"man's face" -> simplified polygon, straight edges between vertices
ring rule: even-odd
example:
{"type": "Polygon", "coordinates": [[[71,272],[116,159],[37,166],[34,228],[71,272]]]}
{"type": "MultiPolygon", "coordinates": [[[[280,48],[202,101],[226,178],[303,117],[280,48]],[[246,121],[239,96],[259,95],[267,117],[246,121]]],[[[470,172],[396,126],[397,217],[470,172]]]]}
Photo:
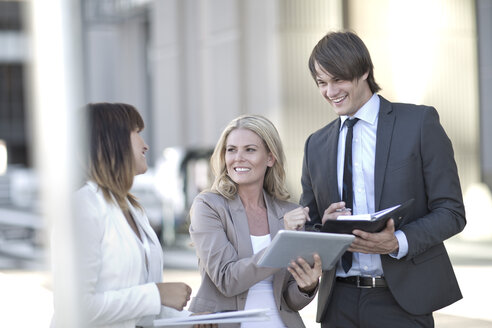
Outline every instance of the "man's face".
{"type": "Polygon", "coordinates": [[[369,100],[372,95],[367,80],[368,72],[359,78],[352,80],[354,81],[341,80],[329,73],[316,62],[315,64],[316,74],[316,81],[319,89],[322,95],[332,106],[336,114],[340,116],[345,115],[352,116],[369,100]]]}

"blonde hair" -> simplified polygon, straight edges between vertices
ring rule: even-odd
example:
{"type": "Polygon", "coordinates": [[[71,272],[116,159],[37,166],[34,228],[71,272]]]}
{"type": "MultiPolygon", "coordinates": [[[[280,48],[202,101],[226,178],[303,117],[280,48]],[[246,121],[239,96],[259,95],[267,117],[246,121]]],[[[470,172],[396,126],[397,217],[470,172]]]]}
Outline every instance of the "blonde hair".
{"type": "Polygon", "coordinates": [[[144,122],[137,110],[131,105],[119,103],[94,103],[86,105],[90,132],[89,157],[89,165],[88,172],[89,178],[95,182],[101,189],[105,198],[109,202],[116,202],[119,207],[123,209],[128,209],[127,200],[134,206],[141,208],[137,200],[129,191],[132,186],[135,174],[135,167],[133,151],[131,141],[131,133],[136,130],[141,131],[144,127],[144,122]]]}
{"type": "Polygon", "coordinates": [[[229,135],[233,130],[241,128],[250,130],[258,135],[262,140],[266,148],[267,152],[271,153],[275,159],[275,163],[272,167],[268,167],[264,178],[263,189],[270,195],[281,200],[288,200],[290,196],[286,188],[285,181],[285,171],[284,166],[285,160],[285,156],[279,135],[273,123],[263,116],[257,115],[242,115],[229,123],[222,133],[216,145],[210,160],[212,171],[214,175],[214,181],[211,190],[220,194],[229,199],[233,199],[237,193],[237,185],[227,174],[227,170],[225,160],[226,142],[229,135]]]}

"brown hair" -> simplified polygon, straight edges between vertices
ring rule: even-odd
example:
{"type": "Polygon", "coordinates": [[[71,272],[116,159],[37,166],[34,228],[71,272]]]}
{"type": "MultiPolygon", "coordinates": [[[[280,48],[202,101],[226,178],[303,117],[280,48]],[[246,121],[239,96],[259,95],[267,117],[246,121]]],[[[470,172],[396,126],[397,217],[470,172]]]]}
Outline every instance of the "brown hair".
{"type": "Polygon", "coordinates": [[[262,139],[267,151],[271,153],[276,160],[273,166],[267,168],[264,179],[263,187],[266,192],[277,199],[286,200],[290,197],[285,185],[285,169],[284,171],[285,156],[279,135],[273,123],[263,116],[257,115],[242,115],[229,123],[220,136],[210,160],[213,173],[215,177],[211,190],[216,192],[229,199],[233,199],[237,192],[237,185],[227,174],[225,159],[226,143],[229,135],[233,130],[241,128],[247,129],[255,133],[262,139]]]}
{"type": "Polygon", "coordinates": [[[373,72],[374,67],[368,49],[360,38],[353,32],[348,31],[344,32],[330,32],[322,38],[314,48],[309,59],[309,67],[312,76],[316,82],[317,73],[315,67],[315,62],[330,74],[339,79],[349,81],[359,78],[367,72],[369,73],[367,80],[372,93],[376,93],[381,89],[375,80],[373,72]]]}
{"type": "Polygon", "coordinates": [[[135,174],[135,166],[132,146],[131,143],[131,132],[136,130],[141,131],[144,127],[144,123],[142,118],[136,109],[131,105],[120,103],[92,103],[87,105],[88,120],[90,131],[89,158],[89,178],[95,182],[101,189],[105,198],[109,202],[115,202],[123,209],[127,208],[126,198],[132,205],[141,208],[134,196],[129,193],[135,174]]]}

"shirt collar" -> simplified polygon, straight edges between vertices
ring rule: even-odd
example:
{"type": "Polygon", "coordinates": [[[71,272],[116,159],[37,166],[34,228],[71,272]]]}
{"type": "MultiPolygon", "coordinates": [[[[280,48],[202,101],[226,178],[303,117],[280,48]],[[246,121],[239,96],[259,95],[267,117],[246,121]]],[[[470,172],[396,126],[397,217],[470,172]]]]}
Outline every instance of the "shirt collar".
{"type": "MultiPolygon", "coordinates": [[[[380,103],[380,99],[375,92],[370,99],[355,113],[354,118],[357,118],[371,125],[376,124],[379,111],[380,103]]],[[[343,128],[345,120],[349,118],[346,114],[339,117],[341,118],[340,130],[343,128]]]]}

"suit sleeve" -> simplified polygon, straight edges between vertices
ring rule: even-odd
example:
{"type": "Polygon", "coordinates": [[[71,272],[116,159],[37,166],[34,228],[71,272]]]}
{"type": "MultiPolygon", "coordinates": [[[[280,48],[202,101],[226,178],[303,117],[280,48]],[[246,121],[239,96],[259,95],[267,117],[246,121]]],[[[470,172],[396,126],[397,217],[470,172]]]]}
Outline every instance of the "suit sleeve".
{"type": "Polygon", "coordinates": [[[263,253],[263,250],[250,257],[240,259],[235,248],[227,236],[225,224],[227,224],[223,213],[225,208],[209,202],[201,195],[195,198],[190,212],[191,218],[190,235],[200,261],[206,272],[219,291],[226,297],[231,297],[243,293],[256,283],[275,273],[278,269],[273,268],[259,267],[257,263],[263,253]]]}
{"type": "Polygon", "coordinates": [[[93,194],[88,192],[75,198],[75,225],[77,233],[77,253],[79,257],[82,303],[85,317],[90,325],[105,325],[117,323],[121,321],[137,319],[149,315],[158,315],[161,308],[160,297],[157,287],[154,283],[130,286],[116,290],[98,291],[96,287],[101,283],[99,275],[103,257],[100,245],[105,233],[104,224],[102,217],[105,213],[104,206],[98,206],[98,200],[93,194]]]}
{"type": "Polygon", "coordinates": [[[309,207],[309,214],[311,221],[306,223],[306,230],[311,230],[313,225],[317,223],[321,223],[322,216],[318,211],[318,206],[315,195],[311,178],[310,169],[309,147],[312,135],[306,140],[304,151],[301,180],[302,192],[300,200],[300,204],[304,207],[309,207]]]}
{"type": "Polygon", "coordinates": [[[427,199],[428,214],[408,224],[404,225],[401,229],[406,235],[409,247],[407,256],[407,260],[424,252],[433,246],[440,243],[463,230],[466,223],[465,214],[457,168],[451,143],[439,121],[438,113],[433,107],[428,110],[423,110],[420,143],[422,166],[422,172],[425,184],[425,191],[427,199]]]}

